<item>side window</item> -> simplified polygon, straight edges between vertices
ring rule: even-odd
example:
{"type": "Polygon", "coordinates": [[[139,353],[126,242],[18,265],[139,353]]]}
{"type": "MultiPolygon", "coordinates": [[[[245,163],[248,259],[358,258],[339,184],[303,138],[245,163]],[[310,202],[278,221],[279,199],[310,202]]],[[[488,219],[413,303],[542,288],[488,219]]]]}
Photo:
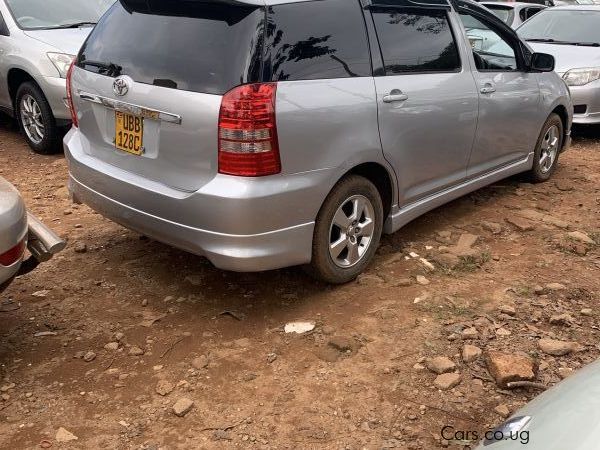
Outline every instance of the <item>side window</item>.
{"type": "Polygon", "coordinates": [[[472,49],[476,67],[480,71],[514,71],[518,70],[517,59],[516,52],[506,39],[501,36],[489,26],[474,16],[461,12],[460,17],[465,28],[468,39],[472,49]]]}
{"type": "Polygon", "coordinates": [[[451,72],[459,70],[461,66],[458,50],[448,19],[446,11],[442,10],[406,9],[398,9],[372,8],[372,14],[382,53],[386,75],[432,72],[451,72]]]}
{"type": "Polygon", "coordinates": [[[0,35],[3,35],[8,36],[9,34],[7,26],[2,16],[2,14],[0,11],[0,35]]]}
{"type": "Polygon", "coordinates": [[[536,14],[541,11],[542,8],[536,7],[525,8],[526,13],[525,16],[525,20],[529,19],[530,18],[536,14]]]}
{"type": "Polygon", "coordinates": [[[267,31],[266,48],[267,62],[266,73],[270,69],[272,81],[283,81],[371,76],[371,62],[364,20],[358,0],[325,0],[320,1],[292,3],[269,6],[267,13],[267,31]]]}

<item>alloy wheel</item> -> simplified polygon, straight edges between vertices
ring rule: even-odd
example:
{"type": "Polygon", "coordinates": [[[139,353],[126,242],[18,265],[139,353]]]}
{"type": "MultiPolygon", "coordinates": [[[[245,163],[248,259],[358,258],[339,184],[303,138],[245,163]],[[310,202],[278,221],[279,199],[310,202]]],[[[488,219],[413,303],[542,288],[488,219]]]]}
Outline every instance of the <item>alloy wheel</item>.
{"type": "Polygon", "coordinates": [[[333,218],[330,228],[329,253],[336,266],[343,268],[348,268],[357,264],[363,257],[366,253],[371,243],[375,229],[375,215],[373,206],[368,198],[362,195],[353,195],[344,201],[337,210],[333,218]]]}
{"type": "Polygon", "coordinates": [[[540,171],[545,174],[551,170],[558,154],[560,138],[559,134],[560,132],[558,126],[554,125],[547,130],[542,142],[539,163],[540,171]]]}
{"type": "Polygon", "coordinates": [[[45,129],[43,121],[41,109],[38,103],[33,96],[26,94],[21,98],[20,105],[20,117],[23,128],[27,136],[33,143],[37,145],[41,143],[45,136],[45,129]]]}

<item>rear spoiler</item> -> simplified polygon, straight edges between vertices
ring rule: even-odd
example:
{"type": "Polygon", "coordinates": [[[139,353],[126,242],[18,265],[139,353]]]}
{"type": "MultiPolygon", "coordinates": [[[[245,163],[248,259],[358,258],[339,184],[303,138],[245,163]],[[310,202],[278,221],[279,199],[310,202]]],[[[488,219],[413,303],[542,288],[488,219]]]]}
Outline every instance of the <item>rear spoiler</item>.
{"type": "MultiPolygon", "coordinates": [[[[212,12],[218,15],[220,10],[224,7],[238,6],[242,10],[254,9],[267,6],[265,0],[119,0],[124,9],[130,13],[153,14],[166,16],[185,17],[193,17],[196,15],[204,16],[204,14],[212,12]],[[198,9],[203,6],[207,6],[203,12],[198,9]]],[[[231,22],[235,23],[236,21],[233,17],[231,22]]]]}

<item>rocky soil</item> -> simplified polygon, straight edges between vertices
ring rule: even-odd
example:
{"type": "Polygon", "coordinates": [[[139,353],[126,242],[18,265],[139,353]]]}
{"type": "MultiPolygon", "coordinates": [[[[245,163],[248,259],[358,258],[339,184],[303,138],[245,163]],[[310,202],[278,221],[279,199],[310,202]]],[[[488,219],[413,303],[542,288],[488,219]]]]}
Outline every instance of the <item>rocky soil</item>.
{"type": "Polygon", "coordinates": [[[600,355],[600,131],[578,129],[573,149],[561,156],[560,167],[552,181],[532,186],[515,177],[490,186],[425,215],[391,237],[386,235],[373,266],[355,282],[338,288],[316,283],[296,268],[257,274],[240,274],[218,271],[203,259],[149,240],[107,221],[84,206],[71,205],[66,188],[67,169],[63,156],[34,156],[6,119],[0,119],[0,174],[19,187],[30,209],[70,241],[67,249],[52,262],[17,280],[0,298],[0,447],[5,449],[38,448],[267,448],[398,449],[469,448],[471,440],[444,440],[439,432],[446,425],[479,432],[494,426],[532,398],[600,355]]]}

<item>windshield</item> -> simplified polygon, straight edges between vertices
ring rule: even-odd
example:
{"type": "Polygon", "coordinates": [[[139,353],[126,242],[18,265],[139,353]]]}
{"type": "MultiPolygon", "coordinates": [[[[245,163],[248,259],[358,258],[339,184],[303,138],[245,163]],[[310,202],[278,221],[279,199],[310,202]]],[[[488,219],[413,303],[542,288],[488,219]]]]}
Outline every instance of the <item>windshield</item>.
{"type": "Polygon", "coordinates": [[[551,42],[555,41],[559,43],[600,43],[600,11],[586,10],[560,10],[548,9],[538,13],[520,27],[517,31],[520,37],[526,40],[535,40],[551,42]]]}
{"type": "Polygon", "coordinates": [[[505,23],[511,25],[513,21],[514,15],[514,8],[507,8],[502,6],[488,5],[484,5],[491,10],[494,15],[495,15],[505,23]]]}
{"type": "Polygon", "coordinates": [[[113,4],[115,0],[7,0],[7,5],[19,27],[26,30],[39,29],[48,29],[83,26],[95,24],[108,8],[113,4]]]}

